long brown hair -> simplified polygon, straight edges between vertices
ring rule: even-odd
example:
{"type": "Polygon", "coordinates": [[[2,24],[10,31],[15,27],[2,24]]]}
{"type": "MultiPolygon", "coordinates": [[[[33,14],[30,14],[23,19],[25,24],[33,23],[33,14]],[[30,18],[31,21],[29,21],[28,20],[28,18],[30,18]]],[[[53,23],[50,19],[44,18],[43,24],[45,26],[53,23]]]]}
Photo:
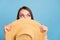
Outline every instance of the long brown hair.
{"type": "Polygon", "coordinates": [[[24,6],[22,7],[18,10],[17,19],[18,21],[19,17],[19,14],[22,9],[24,9],[30,12],[31,18],[33,21],[34,19],[31,11],[28,7],[24,6]]]}

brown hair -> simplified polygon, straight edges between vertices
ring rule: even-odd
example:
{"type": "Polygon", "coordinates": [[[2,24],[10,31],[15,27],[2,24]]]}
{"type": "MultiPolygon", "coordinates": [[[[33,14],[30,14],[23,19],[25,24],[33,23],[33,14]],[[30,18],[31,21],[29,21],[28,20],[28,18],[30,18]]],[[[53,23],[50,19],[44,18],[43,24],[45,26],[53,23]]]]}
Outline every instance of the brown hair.
{"type": "Polygon", "coordinates": [[[24,6],[22,7],[18,10],[17,19],[18,21],[19,17],[19,12],[23,9],[24,9],[30,12],[31,18],[33,21],[34,19],[31,11],[28,7],[24,6]]]}

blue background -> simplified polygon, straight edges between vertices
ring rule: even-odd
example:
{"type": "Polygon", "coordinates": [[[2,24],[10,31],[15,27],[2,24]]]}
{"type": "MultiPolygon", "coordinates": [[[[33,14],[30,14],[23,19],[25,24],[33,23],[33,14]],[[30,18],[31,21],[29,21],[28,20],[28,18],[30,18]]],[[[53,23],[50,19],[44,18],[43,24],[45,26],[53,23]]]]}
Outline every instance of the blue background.
{"type": "Polygon", "coordinates": [[[49,29],[48,34],[48,40],[60,40],[60,0],[0,0],[0,40],[4,40],[4,25],[6,25],[14,21],[15,20],[16,20],[17,13],[19,8],[23,6],[27,6],[31,9],[33,13],[34,19],[42,24],[46,25],[48,28],[49,29]]]}

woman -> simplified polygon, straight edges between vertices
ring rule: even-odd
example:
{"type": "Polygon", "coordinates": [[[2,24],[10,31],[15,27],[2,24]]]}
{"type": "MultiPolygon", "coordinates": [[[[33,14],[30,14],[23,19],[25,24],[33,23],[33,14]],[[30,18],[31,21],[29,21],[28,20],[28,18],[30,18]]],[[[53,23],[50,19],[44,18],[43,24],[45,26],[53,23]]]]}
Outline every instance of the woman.
{"type": "MultiPolygon", "coordinates": [[[[17,20],[21,18],[34,20],[34,19],[31,11],[28,7],[24,6],[20,8],[17,15],[17,20]]],[[[41,32],[44,32],[45,34],[45,40],[47,40],[47,34],[48,28],[46,26],[42,25],[41,26],[40,30],[41,28],[41,32]]],[[[9,24],[10,25],[6,25],[4,28],[5,34],[6,32],[11,30],[12,26],[9,24]],[[6,27],[7,26],[9,27],[6,27]]]]}

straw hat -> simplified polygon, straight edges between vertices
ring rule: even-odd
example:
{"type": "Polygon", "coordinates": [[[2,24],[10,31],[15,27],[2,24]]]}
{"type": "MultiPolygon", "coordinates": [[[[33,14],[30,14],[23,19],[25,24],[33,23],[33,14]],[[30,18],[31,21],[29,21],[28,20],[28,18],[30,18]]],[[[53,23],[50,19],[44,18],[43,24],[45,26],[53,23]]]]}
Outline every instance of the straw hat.
{"type": "Polygon", "coordinates": [[[25,19],[20,19],[18,20],[17,20],[11,23],[12,28],[11,31],[7,32],[6,31],[5,38],[7,40],[44,40],[44,37],[42,32],[41,34],[40,27],[42,25],[37,22],[33,20],[25,19]]]}

